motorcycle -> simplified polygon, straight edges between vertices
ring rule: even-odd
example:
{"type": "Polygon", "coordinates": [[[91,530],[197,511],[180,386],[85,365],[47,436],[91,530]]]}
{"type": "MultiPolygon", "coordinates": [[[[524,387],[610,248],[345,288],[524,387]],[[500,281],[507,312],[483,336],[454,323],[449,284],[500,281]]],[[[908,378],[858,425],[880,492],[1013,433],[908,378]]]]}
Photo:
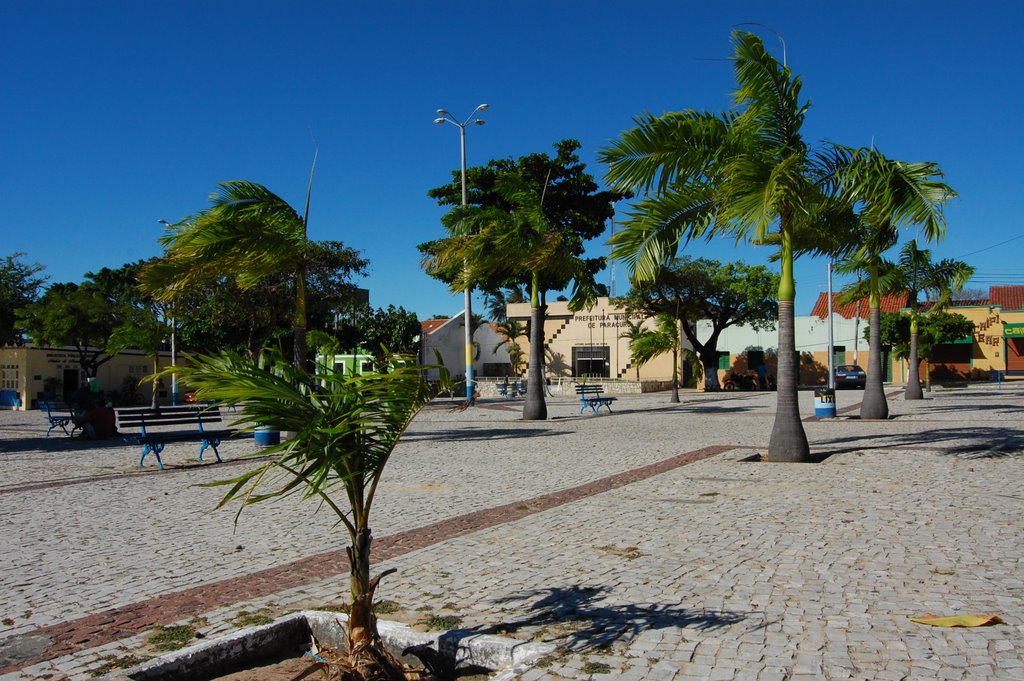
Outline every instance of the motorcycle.
{"type": "Polygon", "coordinates": [[[727,391],[745,391],[772,390],[776,390],[775,377],[771,375],[766,376],[766,384],[763,388],[757,376],[750,373],[743,374],[733,372],[726,377],[723,383],[723,389],[727,391]]]}

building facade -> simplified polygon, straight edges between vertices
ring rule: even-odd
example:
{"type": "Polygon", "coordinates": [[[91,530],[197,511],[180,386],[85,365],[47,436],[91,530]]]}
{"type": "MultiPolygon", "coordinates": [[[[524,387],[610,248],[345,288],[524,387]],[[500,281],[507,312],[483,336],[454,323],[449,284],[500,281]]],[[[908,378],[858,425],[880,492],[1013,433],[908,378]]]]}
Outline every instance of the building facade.
{"type": "MultiPolygon", "coordinates": [[[[155,388],[158,403],[170,404],[170,382],[163,381],[155,385],[141,380],[154,373],[153,358],[137,351],[128,350],[118,354],[99,366],[95,376],[87,376],[80,365],[78,351],[74,348],[53,348],[25,346],[0,348],[0,408],[27,410],[37,407],[39,399],[66,400],[74,390],[91,378],[95,378],[105,396],[117,403],[149,403],[155,388]]],[[[170,352],[164,352],[159,357],[160,369],[170,366],[170,352]]]]}

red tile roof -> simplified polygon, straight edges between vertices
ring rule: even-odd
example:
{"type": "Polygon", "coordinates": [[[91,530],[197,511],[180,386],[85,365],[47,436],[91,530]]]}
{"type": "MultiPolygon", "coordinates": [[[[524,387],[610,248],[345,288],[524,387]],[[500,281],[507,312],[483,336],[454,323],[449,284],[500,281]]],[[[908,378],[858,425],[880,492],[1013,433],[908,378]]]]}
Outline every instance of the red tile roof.
{"type": "MultiPolygon", "coordinates": [[[[852,319],[856,316],[866,319],[869,313],[869,302],[866,297],[858,301],[844,305],[839,305],[836,301],[839,293],[833,293],[833,313],[848,319],[852,319]]],[[[882,312],[895,312],[908,307],[909,294],[905,292],[897,294],[890,294],[882,297],[880,306],[882,312]]],[[[827,318],[828,306],[828,300],[827,293],[820,293],[818,298],[812,310],[811,315],[823,319],[827,318]]]]}
{"type": "Polygon", "coordinates": [[[1015,311],[1024,309],[1024,286],[1017,285],[1017,286],[990,286],[989,303],[992,305],[1000,305],[1004,311],[1015,311]]]}
{"type": "Polygon", "coordinates": [[[446,319],[432,319],[430,320],[426,320],[421,322],[422,331],[427,334],[431,333],[450,320],[446,319]]]}

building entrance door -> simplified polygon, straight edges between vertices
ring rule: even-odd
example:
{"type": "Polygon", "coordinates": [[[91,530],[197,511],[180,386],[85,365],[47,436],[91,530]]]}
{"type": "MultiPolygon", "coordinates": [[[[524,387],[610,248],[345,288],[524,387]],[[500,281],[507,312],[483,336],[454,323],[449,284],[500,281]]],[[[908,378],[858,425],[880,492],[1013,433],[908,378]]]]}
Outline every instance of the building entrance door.
{"type": "Polygon", "coordinates": [[[572,374],[577,377],[591,377],[608,378],[610,369],[610,346],[578,346],[572,348],[572,374]]]}
{"type": "Polygon", "coordinates": [[[70,401],[71,396],[79,386],[79,369],[63,369],[62,374],[62,397],[65,402],[70,401]]]}

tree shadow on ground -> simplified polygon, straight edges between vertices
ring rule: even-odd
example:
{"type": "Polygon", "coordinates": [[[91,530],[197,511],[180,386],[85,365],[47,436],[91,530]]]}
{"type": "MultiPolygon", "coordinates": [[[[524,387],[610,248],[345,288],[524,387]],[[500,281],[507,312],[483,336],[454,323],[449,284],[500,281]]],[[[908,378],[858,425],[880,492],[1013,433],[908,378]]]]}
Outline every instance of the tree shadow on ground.
{"type": "Polygon", "coordinates": [[[863,442],[859,449],[883,449],[905,446],[930,446],[945,454],[972,458],[1024,456],[1024,430],[1002,427],[979,426],[967,428],[940,428],[907,433],[853,435],[816,441],[812,446],[817,447],[831,445],[856,445],[863,442]]]}
{"type": "MultiPolygon", "coordinates": [[[[942,405],[928,405],[921,409],[913,413],[901,415],[901,420],[907,421],[920,414],[943,413],[964,413],[964,405],[946,404],[942,405]]],[[[999,404],[992,404],[986,403],[977,407],[985,412],[1019,414],[1022,409],[1022,404],[1005,403],[999,404]]]]}
{"type": "Polygon", "coordinates": [[[441,441],[449,440],[466,441],[477,441],[519,439],[552,436],[560,436],[568,434],[540,428],[478,428],[466,427],[464,428],[450,429],[440,432],[407,432],[402,438],[404,442],[441,441]]]}
{"type": "Polygon", "coordinates": [[[618,604],[607,601],[611,587],[576,585],[527,591],[494,601],[498,604],[524,606],[530,611],[527,617],[469,631],[473,634],[513,633],[525,628],[539,629],[538,635],[546,642],[558,644],[570,650],[582,650],[590,648],[607,648],[617,642],[627,642],[644,631],[668,628],[687,628],[705,631],[717,629],[738,623],[749,617],[750,613],[726,612],[698,609],[688,609],[672,604],[618,604]]]}
{"type": "Polygon", "coordinates": [[[126,446],[120,435],[106,440],[90,440],[76,437],[72,438],[62,434],[58,436],[54,435],[48,438],[44,436],[4,440],[0,441],[0,454],[41,452],[50,454],[57,453],[73,453],[87,450],[121,448],[126,446]]]}

